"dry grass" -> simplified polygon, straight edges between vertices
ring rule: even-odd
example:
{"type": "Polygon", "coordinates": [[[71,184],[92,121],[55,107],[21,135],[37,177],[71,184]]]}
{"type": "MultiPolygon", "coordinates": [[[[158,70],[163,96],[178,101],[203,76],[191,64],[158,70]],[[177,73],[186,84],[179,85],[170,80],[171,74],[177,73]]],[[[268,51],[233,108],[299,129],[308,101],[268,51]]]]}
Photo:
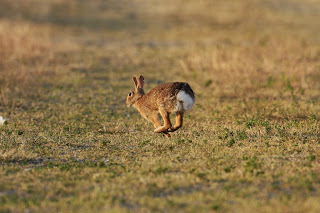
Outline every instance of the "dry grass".
{"type": "Polygon", "coordinates": [[[8,104],[8,96],[18,93],[23,93],[27,92],[35,81],[36,77],[41,75],[45,72],[48,58],[50,54],[49,51],[52,46],[49,37],[48,29],[43,27],[23,22],[14,22],[7,20],[2,20],[0,23],[0,64],[1,68],[0,72],[1,76],[0,94],[2,103],[8,104]]]}
{"type": "Polygon", "coordinates": [[[290,98],[295,95],[304,100],[312,98],[317,99],[319,87],[319,68],[317,62],[320,54],[319,49],[296,39],[290,38],[283,40],[278,38],[270,40],[267,37],[263,40],[252,40],[251,44],[232,48],[228,45],[224,45],[210,48],[204,47],[199,50],[197,47],[197,52],[193,51],[180,62],[185,72],[185,75],[194,77],[197,81],[200,89],[205,87],[212,88],[215,96],[227,96],[245,99],[260,98],[290,98]]]}
{"type": "Polygon", "coordinates": [[[59,37],[54,34],[55,29],[53,29],[50,25],[46,25],[23,21],[14,21],[7,19],[3,19],[0,23],[0,68],[1,66],[0,73],[1,77],[0,92],[1,101],[7,105],[12,105],[15,100],[14,96],[18,94],[24,96],[31,95],[41,82],[39,79],[51,76],[64,65],[57,62],[57,55],[68,52],[76,51],[76,45],[71,42],[67,38],[61,41],[59,37]]]}
{"type": "Polygon", "coordinates": [[[320,58],[319,1],[274,0],[208,1],[111,1],[43,1],[34,0],[23,2],[2,0],[0,30],[0,115],[9,121],[0,128],[0,211],[9,212],[32,211],[90,212],[94,211],[123,212],[229,212],[318,212],[320,208],[319,120],[320,114],[320,58]],[[162,82],[173,81],[188,81],[196,93],[196,106],[186,115],[184,127],[167,139],[153,133],[152,125],[143,119],[134,109],[126,107],[124,103],[127,92],[134,86],[130,78],[135,74],[144,74],[147,91],[162,82]]]}

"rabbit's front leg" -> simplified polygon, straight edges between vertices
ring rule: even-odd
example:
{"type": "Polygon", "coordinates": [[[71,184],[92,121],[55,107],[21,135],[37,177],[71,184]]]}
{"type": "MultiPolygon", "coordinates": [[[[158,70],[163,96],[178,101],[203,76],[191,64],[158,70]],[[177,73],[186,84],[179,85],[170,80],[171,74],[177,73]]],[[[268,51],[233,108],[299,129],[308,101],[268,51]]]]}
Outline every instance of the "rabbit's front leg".
{"type": "MultiPolygon", "coordinates": [[[[161,122],[160,121],[160,117],[159,119],[160,114],[158,117],[158,114],[152,118],[152,121],[154,125],[155,130],[156,129],[162,126],[161,122]]],[[[168,138],[171,137],[169,133],[167,132],[169,131],[164,131],[163,134],[164,132],[164,136],[168,138]]]]}
{"type": "Polygon", "coordinates": [[[154,130],[155,133],[159,133],[167,131],[171,126],[171,122],[170,120],[169,113],[165,110],[163,106],[160,106],[159,108],[159,112],[163,119],[164,123],[164,125],[159,127],[154,130]]]}

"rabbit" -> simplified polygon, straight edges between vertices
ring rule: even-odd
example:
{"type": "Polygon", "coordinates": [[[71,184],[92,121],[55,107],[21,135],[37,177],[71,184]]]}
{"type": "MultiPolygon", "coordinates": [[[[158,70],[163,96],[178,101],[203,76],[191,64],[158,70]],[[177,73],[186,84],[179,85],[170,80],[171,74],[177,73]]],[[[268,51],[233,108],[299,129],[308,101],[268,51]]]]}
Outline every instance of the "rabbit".
{"type": "Polygon", "coordinates": [[[195,96],[193,91],[188,83],[180,82],[174,82],[164,83],[154,88],[147,94],[145,94],[144,89],[144,78],[141,74],[138,80],[137,76],[132,77],[135,86],[134,90],[129,92],[126,99],[126,103],[127,107],[132,106],[137,109],[144,118],[154,123],[154,133],[164,133],[165,137],[170,137],[169,132],[173,132],[177,130],[182,126],[184,113],[192,108],[195,102],[195,96]],[[170,117],[168,116],[172,113],[176,113],[176,122],[174,126],[171,125],[170,117]],[[163,126],[161,123],[161,116],[163,119],[163,126]]]}

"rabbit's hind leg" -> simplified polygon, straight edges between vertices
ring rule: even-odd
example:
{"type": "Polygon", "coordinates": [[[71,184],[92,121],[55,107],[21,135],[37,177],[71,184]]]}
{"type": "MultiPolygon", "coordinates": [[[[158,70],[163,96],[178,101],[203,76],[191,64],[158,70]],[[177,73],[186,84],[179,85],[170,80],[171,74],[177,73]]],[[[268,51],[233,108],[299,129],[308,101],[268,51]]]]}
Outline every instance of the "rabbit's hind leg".
{"type": "Polygon", "coordinates": [[[177,112],[176,115],[176,122],[174,126],[168,129],[168,132],[173,132],[177,130],[182,126],[183,122],[183,112],[177,112]]]}

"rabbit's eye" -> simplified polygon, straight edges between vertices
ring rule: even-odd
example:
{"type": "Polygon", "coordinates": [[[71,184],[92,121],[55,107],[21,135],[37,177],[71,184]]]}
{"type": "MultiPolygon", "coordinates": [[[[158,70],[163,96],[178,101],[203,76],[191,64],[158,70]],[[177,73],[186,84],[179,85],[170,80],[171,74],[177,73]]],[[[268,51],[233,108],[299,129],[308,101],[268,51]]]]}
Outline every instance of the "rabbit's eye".
{"type": "Polygon", "coordinates": [[[128,95],[131,96],[132,94],[130,91],[128,95]]]}

